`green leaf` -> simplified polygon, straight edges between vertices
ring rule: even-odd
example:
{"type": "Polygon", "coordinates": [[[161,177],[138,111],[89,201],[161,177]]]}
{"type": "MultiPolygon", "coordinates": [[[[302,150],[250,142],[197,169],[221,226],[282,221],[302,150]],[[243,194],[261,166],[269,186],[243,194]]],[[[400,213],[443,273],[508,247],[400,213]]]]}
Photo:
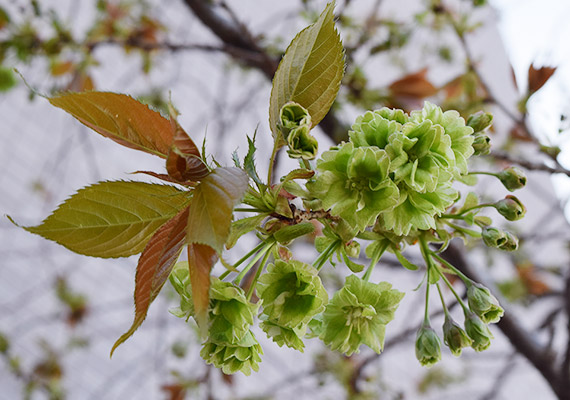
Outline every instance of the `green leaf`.
{"type": "Polygon", "coordinates": [[[467,196],[463,205],[458,212],[460,213],[466,210],[476,206],[479,204],[479,200],[477,195],[473,192],[469,192],[467,196]]]}
{"type": "Polygon", "coordinates": [[[141,252],[152,235],[159,227],[172,218],[190,202],[190,192],[180,190],[172,186],[138,182],[113,181],[99,183],[80,190],[62,204],[38,226],[23,228],[28,231],[54,241],[77,253],[89,256],[106,258],[125,257],[141,252]]]}
{"type": "Polygon", "coordinates": [[[269,118],[271,131],[280,145],[285,143],[277,126],[281,109],[288,101],[293,101],[308,109],[314,128],[326,115],[335,99],[344,73],[344,52],[339,35],[335,28],[333,11],[335,3],[328,4],[316,22],[303,30],[295,37],[287,49],[274,76],[270,100],[269,118]]]}
{"type": "Polygon", "coordinates": [[[254,159],[256,149],[255,142],[257,130],[254,134],[253,139],[250,139],[249,136],[247,137],[248,143],[248,151],[244,159],[244,169],[248,175],[257,185],[259,190],[263,191],[266,185],[262,182],[257,173],[255,163],[255,157],[254,159]]]}
{"type": "Polygon", "coordinates": [[[235,221],[231,224],[231,228],[230,233],[228,239],[226,243],[226,248],[230,249],[234,246],[239,238],[245,234],[253,230],[258,227],[261,223],[269,214],[267,213],[263,213],[257,215],[240,219],[235,221]]]}
{"type": "Polygon", "coordinates": [[[394,253],[396,256],[401,265],[405,268],[409,270],[417,270],[419,267],[409,261],[402,255],[400,251],[393,249],[394,253]]]}
{"type": "Polygon", "coordinates": [[[234,204],[238,204],[248,187],[248,176],[241,170],[234,167],[221,167],[214,170],[197,185],[193,192],[192,206],[190,210],[187,237],[188,243],[197,243],[207,245],[214,249],[220,255],[229,236],[234,204]]]}
{"type": "Polygon", "coordinates": [[[166,158],[169,152],[173,139],[173,131],[170,121],[138,101],[127,95],[108,92],[93,92],[71,92],[63,93],[48,99],[51,104],[69,113],[86,126],[124,146],[166,158]]]}
{"type": "Polygon", "coordinates": [[[186,229],[188,218],[189,209],[186,208],[159,228],[147,244],[139,260],[136,273],[134,298],[135,306],[135,317],[131,327],[115,343],[111,351],[111,356],[116,348],[130,337],[142,323],[146,317],[150,305],[162,288],[168,278],[185,243],[186,229]]]}

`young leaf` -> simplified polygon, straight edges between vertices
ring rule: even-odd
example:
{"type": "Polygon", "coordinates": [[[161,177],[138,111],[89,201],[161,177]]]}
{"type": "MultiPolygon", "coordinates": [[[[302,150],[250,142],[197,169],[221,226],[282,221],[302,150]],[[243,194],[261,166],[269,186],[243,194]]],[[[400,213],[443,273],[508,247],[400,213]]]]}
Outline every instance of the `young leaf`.
{"type": "Polygon", "coordinates": [[[158,228],[189,204],[190,198],[189,192],[180,190],[172,186],[166,185],[150,184],[139,182],[112,181],[99,183],[80,190],[62,204],[38,226],[23,228],[28,231],[54,241],[77,253],[89,256],[109,258],[130,256],[141,252],[149,239],[158,228]]]}
{"type": "Polygon", "coordinates": [[[402,255],[400,251],[394,249],[394,253],[396,256],[401,265],[405,268],[409,270],[417,270],[418,268],[419,267],[409,261],[402,255]]]}
{"type": "Polygon", "coordinates": [[[173,137],[173,132],[170,121],[138,101],[127,95],[108,92],[73,92],[63,93],[48,99],[51,104],[64,110],[72,115],[86,126],[124,146],[166,158],[169,152],[173,137]]]}
{"type": "Polygon", "coordinates": [[[207,333],[207,324],[209,299],[210,277],[210,273],[212,266],[216,263],[218,256],[215,249],[207,245],[196,243],[190,243],[188,246],[188,259],[195,315],[195,318],[201,330],[202,337],[205,337],[207,333]]]}
{"type": "Polygon", "coordinates": [[[257,228],[268,215],[268,213],[262,213],[254,216],[244,218],[234,221],[231,225],[231,229],[225,246],[229,249],[233,247],[241,236],[257,228]]]}
{"type": "Polygon", "coordinates": [[[158,294],[168,278],[185,243],[186,227],[190,208],[186,208],[159,228],[149,241],[139,259],[135,280],[134,300],[135,304],[135,317],[131,327],[115,343],[111,351],[111,356],[116,348],[130,337],[142,323],[146,317],[150,305],[158,294]]]}
{"type": "Polygon", "coordinates": [[[339,35],[335,28],[333,17],[334,2],[330,2],[326,7],[316,22],[303,30],[295,37],[287,49],[274,76],[270,100],[270,108],[269,112],[270,126],[274,136],[282,145],[285,141],[280,136],[278,124],[280,110],[288,101],[294,101],[307,109],[311,117],[313,128],[322,120],[329,110],[337,94],[344,71],[344,52],[339,35]]]}
{"type": "Polygon", "coordinates": [[[438,89],[426,78],[427,68],[425,68],[415,73],[410,74],[392,83],[389,87],[392,94],[396,96],[401,96],[421,99],[432,96],[437,93],[438,89]]]}
{"type": "Polygon", "coordinates": [[[248,151],[244,159],[244,168],[246,172],[249,176],[256,184],[259,190],[262,191],[265,186],[259,177],[256,170],[255,163],[255,158],[254,158],[256,147],[255,148],[256,131],[254,134],[253,139],[250,139],[249,136],[247,137],[248,143],[248,151]]]}
{"type": "Polygon", "coordinates": [[[198,243],[208,245],[220,254],[229,235],[234,205],[241,199],[248,187],[248,177],[242,170],[232,167],[226,168],[222,167],[214,170],[199,183],[194,190],[192,205],[189,216],[188,229],[188,243],[198,243]]]}
{"type": "Polygon", "coordinates": [[[169,176],[179,182],[198,181],[209,174],[209,169],[202,160],[199,149],[188,135],[177,122],[175,115],[171,112],[170,120],[174,135],[172,145],[166,161],[166,168],[169,176]]]}

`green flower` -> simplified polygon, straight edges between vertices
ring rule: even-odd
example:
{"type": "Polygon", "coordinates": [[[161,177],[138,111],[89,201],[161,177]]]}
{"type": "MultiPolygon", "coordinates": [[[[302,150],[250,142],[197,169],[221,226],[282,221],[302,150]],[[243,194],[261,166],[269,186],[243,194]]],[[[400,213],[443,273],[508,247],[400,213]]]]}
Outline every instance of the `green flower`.
{"type": "Polygon", "coordinates": [[[400,191],[400,203],[389,212],[382,214],[379,223],[384,230],[391,231],[395,234],[400,236],[404,236],[409,234],[411,230],[416,229],[424,230],[431,229],[435,229],[435,216],[444,213],[447,208],[454,203],[458,196],[458,192],[452,188],[451,183],[437,185],[435,192],[419,193],[408,188],[404,185],[399,185],[400,191]]]}
{"type": "Polygon", "coordinates": [[[260,356],[264,352],[251,331],[247,331],[241,340],[236,343],[232,344],[224,342],[217,342],[210,339],[204,343],[199,355],[209,364],[213,364],[217,368],[221,368],[225,374],[231,374],[240,371],[249,377],[251,370],[258,371],[258,363],[262,361],[260,356]]]}
{"type": "Polygon", "coordinates": [[[297,328],[290,328],[281,326],[269,321],[263,321],[259,325],[267,335],[270,338],[281,347],[284,345],[302,352],[305,346],[302,339],[305,336],[307,325],[301,325],[297,328]]]}
{"type": "Polygon", "coordinates": [[[461,327],[461,326],[452,319],[446,315],[445,321],[443,327],[444,338],[444,342],[449,348],[454,356],[460,356],[463,348],[472,346],[473,341],[461,327]]]}
{"type": "Polygon", "coordinates": [[[235,344],[241,341],[249,332],[249,327],[254,323],[254,317],[257,313],[258,306],[248,301],[242,289],[229,282],[224,282],[216,278],[212,278],[210,291],[209,334],[209,339],[214,342],[219,343],[228,343],[235,344]]]}
{"type": "Polygon", "coordinates": [[[328,300],[328,295],[321,282],[316,269],[310,265],[299,261],[288,261],[276,260],[275,264],[270,264],[266,273],[259,278],[256,292],[263,303],[263,314],[267,316],[267,320],[275,325],[291,328],[306,324],[317,314],[323,310],[328,300]]]}
{"type": "Polygon", "coordinates": [[[386,149],[391,161],[391,169],[394,173],[394,181],[398,183],[403,182],[411,189],[420,193],[433,192],[438,185],[451,181],[452,175],[447,171],[455,166],[455,155],[451,148],[451,138],[445,134],[441,126],[433,124],[428,120],[421,123],[410,122],[404,125],[402,132],[392,135],[386,149]]]}
{"type": "Polygon", "coordinates": [[[469,307],[473,312],[479,316],[484,323],[497,323],[503,315],[504,311],[495,297],[491,293],[489,289],[475,282],[471,282],[468,286],[467,295],[469,307]]]}
{"type": "Polygon", "coordinates": [[[293,102],[288,102],[281,108],[280,112],[279,127],[285,139],[287,138],[291,130],[303,126],[311,126],[311,117],[307,109],[297,103],[293,102]]]}
{"type": "Polygon", "coordinates": [[[339,148],[325,152],[317,162],[317,168],[320,173],[314,180],[307,183],[307,187],[313,196],[321,200],[322,208],[331,209],[331,213],[344,219],[351,225],[362,231],[368,226],[373,225],[378,215],[389,210],[398,203],[399,199],[398,189],[388,176],[390,161],[385,151],[374,147],[360,147],[355,149],[353,143],[344,143],[339,148]]]}
{"type": "Polygon", "coordinates": [[[409,117],[402,110],[396,109],[383,108],[375,111],[367,111],[364,115],[358,116],[349,133],[350,141],[357,147],[375,146],[383,150],[388,143],[388,138],[395,132],[401,131],[402,125],[409,121],[409,117]]]}
{"type": "Polygon", "coordinates": [[[471,312],[465,314],[465,330],[468,335],[474,342],[470,345],[475,351],[479,352],[485,350],[490,346],[493,336],[488,327],[475,313],[471,312]]]}
{"type": "Polygon", "coordinates": [[[353,274],[346,279],[344,287],[336,292],[323,313],[322,331],[320,338],[333,350],[337,350],[348,355],[358,352],[361,344],[365,344],[378,353],[382,352],[386,326],[393,318],[398,305],[404,294],[392,288],[392,285],[386,282],[375,284],[364,281],[353,274]]]}
{"type": "Polygon", "coordinates": [[[451,110],[443,112],[441,108],[429,102],[425,102],[423,109],[419,111],[411,111],[410,120],[417,122],[423,122],[427,120],[442,127],[451,140],[451,145],[455,158],[455,162],[454,175],[463,174],[467,174],[467,160],[474,152],[472,145],[474,139],[472,135],[473,133],[473,128],[466,125],[464,120],[457,111],[451,110]]]}
{"type": "Polygon", "coordinates": [[[417,333],[415,345],[415,351],[416,357],[422,366],[432,366],[441,360],[441,342],[439,337],[429,324],[423,323],[417,333]]]}

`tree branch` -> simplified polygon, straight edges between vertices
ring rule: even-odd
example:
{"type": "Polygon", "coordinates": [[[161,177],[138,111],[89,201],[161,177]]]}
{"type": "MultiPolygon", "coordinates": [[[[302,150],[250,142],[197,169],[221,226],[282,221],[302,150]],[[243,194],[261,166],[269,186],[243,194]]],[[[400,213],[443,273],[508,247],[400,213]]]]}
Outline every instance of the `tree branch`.
{"type": "Polygon", "coordinates": [[[543,163],[538,163],[512,157],[506,152],[502,152],[494,151],[489,156],[493,158],[498,160],[507,161],[511,163],[519,165],[529,170],[543,171],[551,173],[560,173],[565,175],[570,176],[570,170],[564,168],[560,166],[552,167],[548,166],[543,163]]]}
{"type": "MultiPolygon", "coordinates": [[[[184,3],[191,9],[194,14],[203,24],[227,46],[233,49],[233,53],[228,53],[247,65],[260,71],[268,80],[272,80],[278,65],[278,60],[270,56],[269,53],[258,44],[254,37],[244,24],[238,21],[236,16],[228,7],[225,2],[221,8],[206,0],[184,0],[184,3]],[[228,15],[228,18],[224,17],[217,9],[223,8],[228,15]]],[[[318,126],[323,130],[323,132],[328,136],[336,143],[348,138],[348,126],[338,120],[332,108],[318,126]]]]}
{"type": "MultiPolygon", "coordinates": [[[[502,305],[506,312],[497,325],[502,332],[509,340],[512,346],[522,355],[540,372],[552,389],[561,400],[568,400],[567,392],[562,388],[567,386],[569,382],[561,382],[558,372],[555,367],[555,356],[545,348],[545,346],[540,345],[530,333],[518,323],[514,314],[503,301],[502,305]]],[[[474,280],[490,287],[493,286],[482,275],[468,264],[461,251],[452,243],[444,253],[442,253],[442,257],[451,263],[463,273],[474,280]]]]}

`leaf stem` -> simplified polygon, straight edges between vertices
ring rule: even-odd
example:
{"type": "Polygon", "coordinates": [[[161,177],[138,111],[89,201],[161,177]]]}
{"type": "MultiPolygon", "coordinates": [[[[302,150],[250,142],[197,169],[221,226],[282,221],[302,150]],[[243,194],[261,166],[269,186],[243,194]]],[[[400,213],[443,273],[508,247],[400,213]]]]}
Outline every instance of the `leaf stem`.
{"type": "Polygon", "coordinates": [[[442,305],[444,313],[447,318],[450,318],[449,312],[444,300],[442,292],[439,284],[439,281],[436,285],[439,295],[442,305]]]}
{"type": "Polygon", "coordinates": [[[251,212],[262,213],[267,211],[259,209],[258,208],[242,207],[236,207],[238,208],[234,208],[233,211],[238,212],[251,212]]]}
{"type": "Polygon", "coordinates": [[[275,139],[273,148],[272,153],[270,159],[268,170],[267,184],[270,188],[271,187],[272,181],[272,177],[273,169],[277,152],[279,148],[277,139],[275,139]]]}
{"type": "Polygon", "coordinates": [[[387,243],[383,246],[378,248],[378,249],[373,255],[370,261],[370,264],[364,275],[362,279],[367,282],[368,282],[372,272],[381,257],[388,247],[389,243],[387,243]]]}
{"type": "Polygon", "coordinates": [[[306,169],[311,170],[312,170],[312,167],[309,161],[304,159],[302,161],[304,166],[305,166],[306,169]]]}
{"type": "Polygon", "coordinates": [[[262,242],[263,247],[255,256],[242,270],[234,280],[233,282],[237,284],[239,284],[243,278],[247,273],[260,258],[273,246],[275,242],[273,241],[269,241],[271,242],[262,242]]]}
{"type": "Polygon", "coordinates": [[[430,282],[430,274],[433,273],[434,266],[431,257],[430,251],[427,243],[424,237],[420,235],[419,239],[420,245],[420,249],[423,257],[426,262],[426,272],[427,276],[426,289],[425,301],[424,320],[424,325],[429,325],[429,291],[431,283],[430,282]]]}
{"type": "Polygon", "coordinates": [[[497,175],[496,173],[481,171],[471,171],[467,174],[470,175],[487,175],[497,177],[497,175]]]}

